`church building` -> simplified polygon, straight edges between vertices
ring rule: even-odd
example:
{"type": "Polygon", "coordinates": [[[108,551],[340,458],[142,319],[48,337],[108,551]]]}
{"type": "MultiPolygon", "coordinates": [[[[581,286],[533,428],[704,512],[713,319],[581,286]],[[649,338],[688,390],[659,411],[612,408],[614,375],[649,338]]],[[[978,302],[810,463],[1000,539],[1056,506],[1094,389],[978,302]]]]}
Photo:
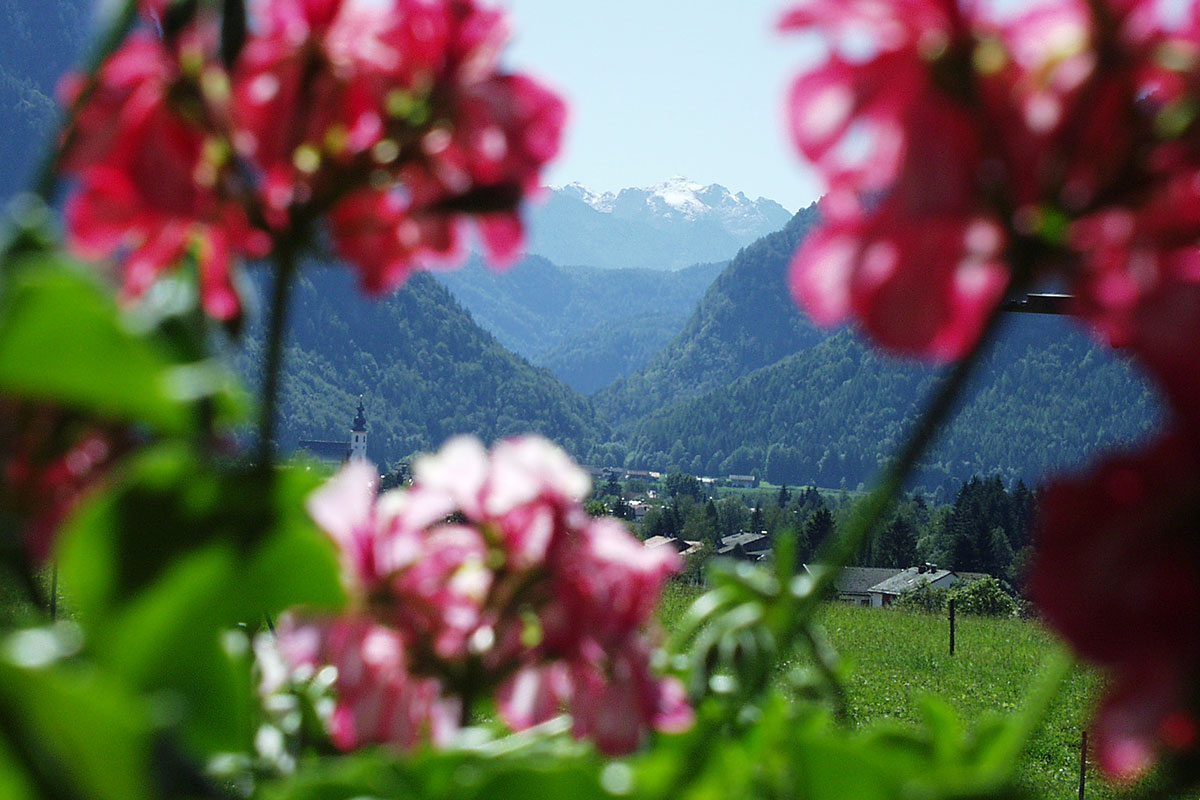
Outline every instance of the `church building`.
{"type": "Polygon", "coordinates": [[[349,441],[299,440],[298,450],[322,461],[341,464],[350,461],[367,461],[367,427],[363,402],[360,394],[356,416],[351,425],[349,441]]]}

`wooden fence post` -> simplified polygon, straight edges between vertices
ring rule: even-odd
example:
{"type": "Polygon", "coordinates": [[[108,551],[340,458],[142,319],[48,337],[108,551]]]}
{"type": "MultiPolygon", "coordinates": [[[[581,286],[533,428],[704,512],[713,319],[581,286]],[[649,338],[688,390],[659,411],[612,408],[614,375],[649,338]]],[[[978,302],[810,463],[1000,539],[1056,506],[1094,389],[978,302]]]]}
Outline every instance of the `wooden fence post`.
{"type": "Polygon", "coordinates": [[[58,570],[57,559],[54,559],[52,567],[52,573],[49,603],[49,613],[51,621],[57,621],[57,609],[58,601],[57,597],[58,585],[58,570]]]}
{"type": "Polygon", "coordinates": [[[949,652],[952,657],[955,653],[955,601],[952,597],[949,601],[949,652]]]}
{"type": "Polygon", "coordinates": [[[1086,767],[1087,759],[1087,731],[1083,730],[1081,738],[1079,778],[1079,783],[1078,796],[1079,800],[1084,800],[1085,796],[1086,767]]]}

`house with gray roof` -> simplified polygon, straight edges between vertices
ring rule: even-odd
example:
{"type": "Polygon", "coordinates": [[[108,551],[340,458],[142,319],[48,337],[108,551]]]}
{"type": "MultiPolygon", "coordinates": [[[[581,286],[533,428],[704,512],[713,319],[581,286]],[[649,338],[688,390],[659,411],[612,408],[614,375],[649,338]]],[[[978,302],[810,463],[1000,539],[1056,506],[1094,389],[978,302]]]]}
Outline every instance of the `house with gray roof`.
{"type": "Polygon", "coordinates": [[[953,571],[939,568],[935,565],[926,564],[918,567],[912,567],[901,571],[869,588],[870,602],[871,607],[887,607],[901,595],[914,590],[924,584],[933,588],[948,589],[963,579],[953,571]]]}
{"type": "Polygon", "coordinates": [[[850,567],[845,567],[840,572],[835,582],[836,599],[862,606],[871,605],[871,591],[873,587],[888,580],[902,571],[896,568],[850,567]]]}
{"type": "MultiPolygon", "coordinates": [[[[907,569],[866,567],[845,567],[840,570],[835,582],[836,599],[860,606],[883,607],[888,606],[904,592],[914,590],[923,583],[939,588],[948,588],[960,582],[977,580],[987,576],[983,573],[960,573],[938,568],[934,565],[928,564],[907,569]]],[[[811,573],[820,566],[804,564],[804,570],[811,573]]]]}

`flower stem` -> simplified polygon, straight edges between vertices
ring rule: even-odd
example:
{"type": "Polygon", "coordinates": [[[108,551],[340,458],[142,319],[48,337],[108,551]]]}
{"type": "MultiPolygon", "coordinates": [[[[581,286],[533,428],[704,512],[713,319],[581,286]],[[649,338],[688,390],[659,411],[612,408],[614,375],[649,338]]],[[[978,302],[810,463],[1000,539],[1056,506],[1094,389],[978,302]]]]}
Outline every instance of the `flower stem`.
{"type": "Polygon", "coordinates": [[[813,594],[818,597],[825,597],[832,589],[841,568],[847,565],[874,532],[897,497],[909,475],[950,417],[969,379],[994,339],[1003,315],[1002,307],[998,305],[992,312],[970,352],[950,368],[949,373],[933,395],[920,419],[897,456],[888,467],[860,510],[838,536],[825,546],[816,561],[826,568],[818,575],[813,594]]]}
{"type": "Polygon", "coordinates": [[[124,4],[111,15],[111,19],[98,44],[83,65],[84,83],[74,101],[64,112],[57,128],[59,134],[53,138],[42,158],[31,184],[31,190],[47,204],[51,203],[57,182],[57,174],[60,162],[71,146],[75,135],[75,124],[79,111],[95,91],[99,81],[99,68],[119,47],[136,20],[138,11],[138,0],[125,0],[124,4]]]}
{"type": "Polygon", "coordinates": [[[273,463],[273,442],[275,433],[279,387],[281,379],[283,348],[291,286],[297,265],[294,251],[288,242],[277,243],[275,258],[273,301],[269,310],[270,324],[266,346],[260,403],[259,437],[256,462],[260,470],[269,471],[273,463]]]}

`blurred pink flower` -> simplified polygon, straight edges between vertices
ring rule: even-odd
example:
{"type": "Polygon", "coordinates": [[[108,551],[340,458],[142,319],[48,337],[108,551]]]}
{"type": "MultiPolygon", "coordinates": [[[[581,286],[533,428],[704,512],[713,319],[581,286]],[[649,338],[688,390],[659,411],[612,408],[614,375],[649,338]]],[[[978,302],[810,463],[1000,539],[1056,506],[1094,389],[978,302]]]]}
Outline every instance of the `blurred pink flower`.
{"type": "Polygon", "coordinates": [[[31,564],[42,565],[52,554],[59,527],[85,496],[103,482],[116,461],[132,448],[133,435],[122,426],[86,418],[53,406],[0,397],[0,510],[18,522],[22,543],[31,564]]]}
{"type": "Polygon", "coordinates": [[[821,206],[822,226],[799,247],[789,272],[792,294],[820,325],[852,318],[876,341],[892,351],[946,361],[969,350],[1012,280],[1026,288],[1047,277],[1062,281],[1081,298],[1076,311],[1115,339],[1126,335],[1137,305],[1159,286],[1198,282],[1193,258],[1180,256],[1193,246],[1200,208],[1193,197],[1200,156],[1180,109],[1194,103],[1200,88],[1186,55],[1195,51],[1196,29],[1168,30],[1155,4],[1147,2],[1042,4],[1003,21],[988,17],[986,4],[934,0],[888,3],[812,0],[784,17],[783,29],[823,31],[832,51],[825,64],[796,79],[788,100],[789,124],[796,146],[822,173],[831,189],[821,206]]]}
{"type": "Polygon", "coordinates": [[[1173,431],[1139,454],[1110,457],[1088,475],[1051,484],[1041,503],[1036,555],[1031,580],[1031,594],[1048,621],[1082,655],[1106,668],[1114,680],[1094,722],[1097,752],[1106,773],[1129,780],[1146,771],[1162,747],[1194,748],[1196,737],[1180,737],[1181,724],[1197,725],[1193,689],[1200,667],[1200,545],[1196,528],[1200,513],[1200,451],[1195,440],[1173,431]]]}
{"type": "Polygon", "coordinates": [[[404,642],[396,631],[365,618],[349,617],[317,621],[304,621],[285,614],[277,626],[278,650],[289,669],[315,671],[328,665],[337,668],[333,688],[336,701],[327,721],[332,741],[341,750],[352,750],[368,744],[386,743],[409,750],[424,742],[445,743],[457,732],[460,713],[456,699],[443,696],[437,679],[415,677],[408,671],[404,642]]]}
{"type": "MultiPolygon", "coordinates": [[[[678,730],[690,724],[691,712],[678,682],[652,675],[650,629],[656,600],[666,578],[680,567],[678,554],[669,548],[648,550],[615,520],[591,519],[580,507],[591,481],[564,452],[542,438],[531,436],[499,442],[489,453],[476,439],[452,438],[439,452],[416,460],[412,487],[375,497],[375,475],[367,465],[349,465],[309,499],[309,512],[340,548],[351,601],[350,620],[367,620],[394,638],[392,672],[371,673],[379,680],[421,688],[421,703],[434,684],[440,707],[494,693],[501,718],[515,730],[531,726],[567,709],[575,716],[575,733],[593,739],[604,752],[626,752],[639,746],[649,729],[678,730]],[[407,678],[388,677],[400,670],[407,678]]],[[[326,652],[325,638],[344,633],[335,619],[303,626],[312,643],[306,652],[326,652]]],[[[399,690],[368,691],[357,684],[344,716],[357,722],[367,713],[357,698],[400,697],[399,690]]],[[[294,669],[312,661],[284,656],[294,669]]],[[[395,744],[411,748],[409,739],[397,738],[395,744]]],[[[427,718],[423,705],[416,716],[427,718]]]]}
{"type": "MultiPolygon", "coordinates": [[[[191,256],[199,266],[205,309],[225,320],[241,311],[230,275],[235,262],[310,241],[314,226],[325,221],[336,252],[359,270],[364,289],[375,294],[400,286],[415,269],[458,259],[463,253],[463,221],[473,219],[492,263],[507,265],[518,255],[524,236],[518,210],[523,198],[538,190],[542,168],[558,151],[566,110],[560,99],[531,79],[502,71],[498,53],[508,37],[503,15],[469,0],[261,0],[251,3],[248,40],[230,70],[218,59],[219,38],[212,10],[202,5],[192,22],[163,41],[157,29],[136,31],[100,69],[98,89],[82,104],[63,167],[80,181],[67,206],[72,245],[88,256],[126,255],[125,288],[135,298],[161,273],[191,256]]],[[[161,21],[166,2],[142,2],[142,14],[161,21]]],[[[83,83],[77,78],[65,82],[64,99],[73,100],[83,83]]]]}
{"type": "Polygon", "coordinates": [[[1026,8],[1006,19],[989,16],[989,4],[954,0],[905,0],[901,2],[810,0],[783,17],[784,30],[818,30],[830,51],[826,63],[796,80],[788,100],[788,120],[796,148],[820,170],[831,190],[821,205],[821,225],[798,249],[789,272],[792,294],[820,325],[853,318],[873,340],[893,351],[945,361],[968,353],[1010,284],[1026,290],[1050,280],[1075,295],[1074,311],[1108,341],[1136,357],[1166,391],[1176,429],[1140,455],[1111,457],[1087,477],[1056,482],[1045,495],[1033,582],[1033,595],[1049,620],[1082,654],[1109,669],[1114,681],[1095,721],[1101,764],[1110,774],[1129,778],[1148,768],[1161,749],[1194,749],[1196,742],[1195,687],[1200,667],[1200,551],[1195,524],[1200,515],[1200,389],[1196,343],[1200,334],[1200,201],[1200,130],[1194,110],[1200,98],[1200,11],[1169,25],[1162,5],[1149,0],[1069,1],[1026,8]]]}
{"type": "Polygon", "coordinates": [[[789,123],[797,148],[824,173],[832,194],[822,204],[823,225],[798,249],[789,272],[793,295],[820,324],[832,324],[854,316],[875,340],[897,352],[949,361],[969,349],[1009,280],[1002,257],[1007,243],[1004,228],[997,224],[982,195],[980,181],[987,160],[996,158],[990,143],[1010,121],[969,83],[955,80],[953,71],[970,62],[974,43],[971,21],[955,2],[835,3],[818,0],[784,16],[783,30],[815,28],[826,33],[835,49],[826,64],[796,79],[788,99],[789,123]],[[838,44],[853,33],[866,39],[867,56],[840,54],[838,44]],[[878,198],[864,201],[859,194],[878,198]]]}
{"type": "MultiPolygon", "coordinates": [[[[134,34],[99,71],[97,89],[80,111],[63,168],[79,175],[79,187],[67,202],[66,217],[71,243],[80,254],[94,258],[120,253],[125,259],[124,295],[131,300],[140,296],[159,274],[192,255],[199,267],[201,298],[206,312],[219,319],[230,319],[241,311],[231,279],[232,262],[241,255],[263,255],[270,245],[266,235],[252,230],[243,207],[223,196],[218,184],[221,154],[211,146],[211,133],[205,123],[207,101],[199,91],[188,93],[177,56],[146,34],[134,34]]],[[[199,52],[202,46],[200,34],[186,37],[180,47],[199,52]]],[[[65,92],[72,96],[79,87],[68,81],[65,92]]]]}

